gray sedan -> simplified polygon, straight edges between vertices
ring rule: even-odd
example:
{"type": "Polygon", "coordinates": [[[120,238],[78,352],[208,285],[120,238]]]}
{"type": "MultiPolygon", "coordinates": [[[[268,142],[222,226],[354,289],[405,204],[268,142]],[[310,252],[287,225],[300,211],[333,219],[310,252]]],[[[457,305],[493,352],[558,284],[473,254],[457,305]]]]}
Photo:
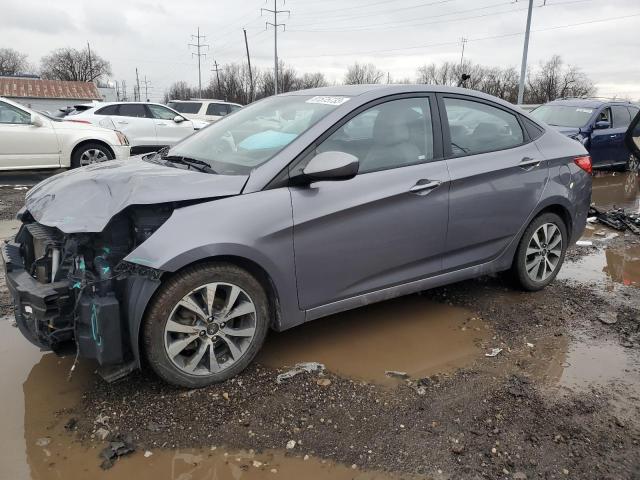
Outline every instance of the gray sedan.
{"type": "Polygon", "coordinates": [[[261,100],[196,133],[170,149],[123,162],[111,160],[46,179],[28,194],[18,236],[2,248],[8,284],[15,303],[17,323],[26,338],[41,347],[60,352],[77,345],[80,356],[96,358],[106,379],[116,379],[141,366],[143,357],[160,378],[180,386],[199,387],[230,378],[245,368],[259,350],[269,329],[281,330],[359,306],[490,273],[508,271],[522,288],[533,291],[547,286],[559,272],[568,246],[582,235],[591,198],[591,161],[582,145],[550,129],[514,106],[491,96],[462,89],[430,86],[393,85],[333,87],[289,93],[261,100]]]}

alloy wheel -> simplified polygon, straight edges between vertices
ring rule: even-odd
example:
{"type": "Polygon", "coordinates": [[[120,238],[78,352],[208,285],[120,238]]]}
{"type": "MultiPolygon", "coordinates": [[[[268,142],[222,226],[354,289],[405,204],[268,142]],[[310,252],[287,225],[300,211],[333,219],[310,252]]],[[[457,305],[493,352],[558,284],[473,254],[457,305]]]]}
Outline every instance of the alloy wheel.
{"type": "Polygon", "coordinates": [[[80,165],[84,166],[105,161],[109,159],[107,155],[101,150],[93,148],[84,151],[80,157],[80,165]]]}
{"type": "Polygon", "coordinates": [[[236,285],[229,283],[210,283],[192,290],[177,303],[169,315],[164,330],[164,345],[167,356],[175,366],[185,373],[192,375],[208,375],[225,370],[235,363],[246,353],[256,332],[256,308],[254,302],[246,292],[236,285]]]}
{"type": "Polygon", "coordinates": [[[525,268],[530,279],[536,282],[543,282],[555,272],[559,265],[562,254],[562,234],[559,228],[553,223],[545,223],[538,228],[533,234],[528,244],[525,256],[525,268]]]}

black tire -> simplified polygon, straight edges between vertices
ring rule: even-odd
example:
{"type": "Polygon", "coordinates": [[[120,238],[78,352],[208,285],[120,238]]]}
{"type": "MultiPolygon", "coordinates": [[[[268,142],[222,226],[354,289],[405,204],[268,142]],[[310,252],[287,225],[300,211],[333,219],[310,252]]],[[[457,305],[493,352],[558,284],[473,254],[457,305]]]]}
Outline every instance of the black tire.
{"type": "Polygon", "coordinates": [[[71,161],[71,168],[77,168],[81,166],[84,166],[82,162],[82,158],[85,153],[92,151],[98,151],[102,153],[106,158],[105,160],[113,160],[114,156],[110,150],[105,146],[99,143],[90,143],[92,142],[83,144],[76,148],[72,154],[71,161]]]}
{"type": "Polygon", "coordinates": [[[523,235],[518,246],[511,269],[511,275],[519,287],[527,291],[537,291],[543,289],[555,279],[563,263],[566,253],[568,242],[568,237],[567,228],[563,220],[557,215],[553,213],[545,213],[535,218],[529,225],[523,235]],[[551,274],[543,280],[537,281],[530,277],[526,268],[527,249],[535,232],[543,225],[548,223],[553,224],[559,229],[562,239],[561,253],[557,265],[551,274]]]}
{"type": "Polygon", "coordinates": [[[250,273],[232,264],[217,262],[189,267],[169,279],[160,289],[158,293],[153,299],[143,321],[143,346],[148,363],[157,375],[165,381],[176,386],[190,388],[199,388],[224,381],[238,374],[248,366],[263,345],[269,326],[269,312],[267,296],[262,286],[250,273]],[[185,295],[203,285],[217,282],[230,283],[238,286],[249,296],[255,307],[255,333],[242,356],[231,365],[222,371],[205,375],[192,375],[178,368],[170,358],[165,349],[165,327],[170,315],[176,305],[185,295]]]}

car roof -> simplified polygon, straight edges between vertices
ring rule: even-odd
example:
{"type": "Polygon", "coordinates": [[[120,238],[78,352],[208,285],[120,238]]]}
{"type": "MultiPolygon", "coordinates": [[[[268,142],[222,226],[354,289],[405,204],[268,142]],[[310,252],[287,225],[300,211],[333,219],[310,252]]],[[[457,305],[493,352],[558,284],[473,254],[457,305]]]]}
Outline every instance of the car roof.
{"type": "Polygon", "coordinates": [[[202,102],[203,102],[215,103],[224,104],[236,105],[243,106],[239,104],[234,102],[229,102],[224,100],[214,99],[208,99],[192,98],[194,99],[182,100],[172,99],[168,102],[181,103],[202,102]]]}
{"type": "Polygon", "coordinates": [[[566,99],[559,99],[551,101],[544,105],[561,105],[573,107],[578,107],[597,108],[606,105],[634,105],[628,101],[617,100],[595,99],[568,98],[566,99]]]}

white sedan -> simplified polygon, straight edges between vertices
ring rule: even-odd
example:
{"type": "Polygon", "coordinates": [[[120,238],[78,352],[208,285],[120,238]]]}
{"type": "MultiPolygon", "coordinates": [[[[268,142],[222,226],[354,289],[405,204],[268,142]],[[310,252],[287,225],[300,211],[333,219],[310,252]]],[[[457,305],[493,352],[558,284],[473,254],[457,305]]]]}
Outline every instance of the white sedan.
{"type": "Polygon", "coordinates": [[[208,126],[207,122],[188,119],[176,111],[164,105],[146,102],[101,102],[103,103],[88,104],[89,108],[65,117],[65,120],[75,122],[86,122],[99,125],[106,120],[114,123],[116,128],[124,133],[130,141],[132,154],[137,154],[157,150],[166,146],[172,146],[201,128],[208,126]]]}
{"type": "Polygon", "coordinates": [[[127,138],[123,133],[110,129],[92,125],[67,122],[35,112],[15,102],[0,97],[0,170],[11,170],[77,167],[107,160],[129,158],[130,148],[127,138]]]}

